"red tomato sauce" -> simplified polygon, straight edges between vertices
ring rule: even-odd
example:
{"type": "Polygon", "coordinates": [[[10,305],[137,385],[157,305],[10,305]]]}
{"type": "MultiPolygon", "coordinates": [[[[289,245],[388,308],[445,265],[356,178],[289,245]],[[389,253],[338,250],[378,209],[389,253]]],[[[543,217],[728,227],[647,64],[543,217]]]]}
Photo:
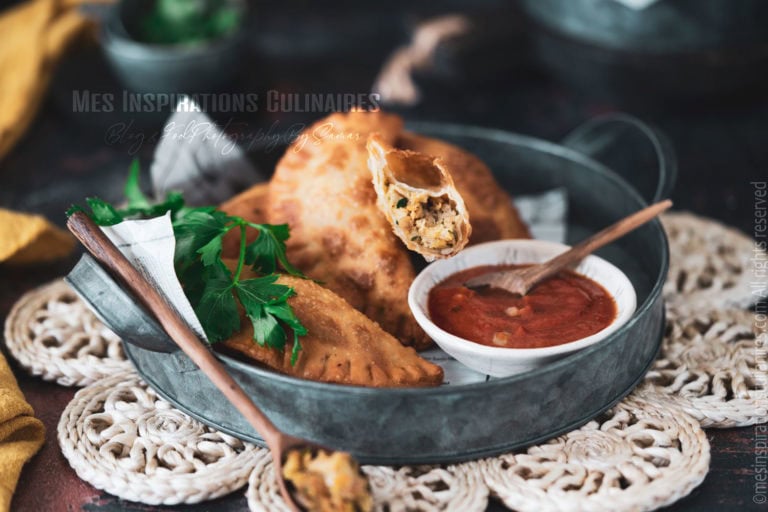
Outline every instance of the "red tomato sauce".
{"type": "Polygon", "coordinates": [[[477,266],[454,274],[430,290],[428,301],[428,310],[432,321],[443,330],[465,339],[488,346],[512,348],[536,348],[553,346],[580,339],[598,332],[606,327],[617,317],[617,306],[612,296],[598,283],[573,271],[566,270],[540,283],[524,296],[485,286],[471,290],[463,285],[467,280],[484,274],[501,270],[522,267],[523,265],[477,266]]]}

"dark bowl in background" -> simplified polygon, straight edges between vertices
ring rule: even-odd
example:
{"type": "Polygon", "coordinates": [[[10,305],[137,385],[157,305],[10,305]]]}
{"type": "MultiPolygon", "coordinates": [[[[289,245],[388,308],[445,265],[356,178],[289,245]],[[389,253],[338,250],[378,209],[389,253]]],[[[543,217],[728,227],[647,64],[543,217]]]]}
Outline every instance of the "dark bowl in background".
{"type": "Polygon", "coordinates": [[[523,0],[523,6],[530,16],[539,22],[563,34],[578,40],[608,48],[649,54],[695,52],[706,50],[718,50],[768,42],[768,2],[759,0],[663,0],[644,9],[635,10],[627,7],[614,0],[523,0]]]}
{"type": "Polygon", "coordinates": [[[724,95],[750,89],[758,90],[768,79],[768,2],[761,0],[663,0],[644,9],[634,10],[612,0],[522,0],[521,6],[532,22],[530,31],[532,51],[540,65],[554,76],[584,89],[609,93],[618,91],[636,95],[684,98],[724,95]]]}
{"type": "Polygon", "coordinates": [[[237,29],[222,37],[199,44],[180,44],[170,45],[143,43],[135,37],[138,22],[150,9],[155,0],[122,0],[111,8],[104,21],[101,36],[102,49],[110,66],[122,84],[131,91],[139,93],[199,93],[214,92],[234,81],[238,73],[244,48],[244,35],[248,14],[245,2],[240,2],[243,10],[243,20],[237,29]]]}

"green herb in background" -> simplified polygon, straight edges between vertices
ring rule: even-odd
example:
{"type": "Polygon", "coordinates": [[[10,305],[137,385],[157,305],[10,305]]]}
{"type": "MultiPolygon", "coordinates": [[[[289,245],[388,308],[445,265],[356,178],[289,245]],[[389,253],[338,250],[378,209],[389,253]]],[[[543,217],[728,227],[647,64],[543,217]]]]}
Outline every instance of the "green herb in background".
{"type": "Polygon", "coordinates": [[[211,343],[227,339],[240,329],[239,302],[253,326],[255,341],[260,345],[280,350],[284,349],[287,339],[284,325],[293,331],[293,347],[290,364],[295,364],[300,348],[299,337],[308,333],[286,300],[296,293],[291,287],[276,283],[278,266],[293,276],[306,277],[287,261],[285,241],[289,238],[288,225],[255,224],[238,217],[230,216],[214,207],[186,207],[180,194],[170,193],[163,202],[152,205],[139,188],[139,160],[133,160],[125,188],[128,206],[121,210],[98,198],[86,198],[90,213],[79,206],[73,206],[67,212],[68,217],[75,211],[81,211],[89,215],[97,225],[110,226],[131,218],[151,218],[170,212],[176,241],[174,261],[177,275],[211,343]],[[234,274],[224,263],[221,257],[223,237],[231,230],[239,230],[240,249],[234,274]],[[241,280],[241,273],[246,264],[265,276],[241,280]],[[256,229],[259,234],[255,241],[247,244],[247,229],[256,229]]]}
{"type": "Polygon", "coordinates": [[[145,42],[157,44],[185,44],[198,43],[218,38],[232,32],[241,22],[242,13],[237,4],[227,0],[156,0],[152,10],[140,23],[140,36],[145,42]]]}

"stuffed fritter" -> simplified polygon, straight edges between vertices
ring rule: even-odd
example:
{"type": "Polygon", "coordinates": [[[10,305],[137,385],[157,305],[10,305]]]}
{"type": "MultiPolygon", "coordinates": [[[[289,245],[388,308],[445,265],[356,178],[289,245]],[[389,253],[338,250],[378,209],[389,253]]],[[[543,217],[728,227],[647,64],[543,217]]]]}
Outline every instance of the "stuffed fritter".
{"type": "Polygon", "coordinates": [[[339,295],[402,342],[420,349],[432,343],[418,326],[409,309],[406,298],[409,286],[416,275],[406,250],[392,232],[389,224],[376,205],[376,196],[367,165],[366,140],[371,133],[378,132],[383,142],[393,144],[403,128],[400,117],[379,112],[351,112],[346,114],[336,113],[306,128],[288,149],[278,164],[271,182],[267,204],[267,221],[273,224],[287,223],[292,231],[286,247],[289,260],[306,274],[339,295]]]}
{"type": "MultiPolygon", "coordinates": [[[[223,342],[223,346],[284,374],[306,379],[332,383],[376,387],[411,387],[434,386],[441,384],[443,379],[442,368],[421,358],[412,347],[405,347],[376,323],[352,307],[343,299],[329,290],[312,281],[289,276],[281,276],[276,283],[294,288],[296,295],[288,299],[288,303],[307,330],[307,334],[299,338],[301,348],[295,365],[291,365],[292,334],[288,336],[286,347],[282,350],[259,346],[253,339],[253,327],[247,319],[243,318],[241,331],[228,340],[223,342]]],[[[243,271],[244,278],[253,277],[251,271],[247,269],[243,271]]]]}
{"type": "Polygon", "coordinates": [[[463,199],[470,216],[472,225],[472,232],[469,243],[473,244],[502,239],[530,238],[530,231],[521,219],[508,194],[501,188],[484,162],[468,151],[443,141],[404,131],[396,141],[396,147],[440,158],[444,165],[449,170],[456,188],[463,199]]]}
{"type": "Polygon", "coordinates": [[[471,231],[470,220],[463,199],[456,189],[450,171],[440,158],[409,150],[397,149],[385,143],[376,133],[368,138],[368,163],[377,197],[377,205],[389,222],[393,231],[409,249],[421,254],[429,261],[439,258],[447,258],[457,253],[467,245],[471,231]]]}

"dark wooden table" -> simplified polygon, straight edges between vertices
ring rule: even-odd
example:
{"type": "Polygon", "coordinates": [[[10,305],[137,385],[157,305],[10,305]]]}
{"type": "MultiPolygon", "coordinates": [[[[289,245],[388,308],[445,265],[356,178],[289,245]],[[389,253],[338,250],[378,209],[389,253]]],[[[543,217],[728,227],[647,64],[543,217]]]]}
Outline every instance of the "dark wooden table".
{"type": "MultiPolygon", "coordinates": [[[[768,98],[761,88],[728,93],[715,97],[649,97],[607,87],[596,75],[594,88],[583,82],[574,87],[551,77],[538,65],[529,30],[514,6],[488,0],[472,11],[490,27],[499,26],[493,20],[503,19],[505,28],[494,51],[464,55],[449,48],[440,57],[441,74],[421,77],[426,97],[418,107],[398,110],[409,119],[443,121],[496,127],[556,141],[581,122],[600,113],[625,110],[657,125],[669,135],[679,156],[679,178],[673,197],[677,208],[710,216],[752,234],[754,220],[751,181],[766,180],[768,165],[768,98]]],[[[73,90],[118,93],[120,89],[96,51],[85,49],[74,53],[63,65],[32,129],[9,156],[0,162],[0,206],[44,213],[55,222],[63,226],[65,207],[91,194],[118,201],[129,161],[136,155],[147,165],[154,147],[153,136],[165,116],[117,112],[73,112],[73,90]]],[[[282,93],[367,93],[382,60],[403,38],[414,21],[437,10],[436,6],[389,2],[389,9],[340,2],[340,10],[309,11],[305,2],[265,2],[249,41],[251,58],[244,62],[242,76],[230,91],[257,92],[263,99],[271,88],[282,93]]],[[[60,413],[75,391],[30,377],[14,365],[20,385],[47,428],[46,445],[25,468],[14,501],[14,511],[140,511],[166,509],[121,502],[79,480],[59,452],[55,434],[60,413]]],[[[686,498],[668,508],[672,511],[755,510],[755,428],[707,431],[712,447],[711,470],[705,482],[686,498]]],[[[23,292],[69,271],[75,258],[50,266],[22,269],[0,268],[0,320],[23,292]]],[[[323,113],[293,112],[270,113],[262,109],[253,113],[216,114],[217,120],[239,133],[257,133],[259,129],[287,129],[291,124],[319,118],[323,113]]],[[[232,496],[196,506],[172,508],[187,511],[248,510],[240,491],[232,496]]],[[[254,151],[251,157],[267,171],[280,152],[254,151]]],[[[450,1],[439,10],[463,7],[463,2],[450,1]]],[[[489,509],[501,510],[494,502],[489,509]]]]}

